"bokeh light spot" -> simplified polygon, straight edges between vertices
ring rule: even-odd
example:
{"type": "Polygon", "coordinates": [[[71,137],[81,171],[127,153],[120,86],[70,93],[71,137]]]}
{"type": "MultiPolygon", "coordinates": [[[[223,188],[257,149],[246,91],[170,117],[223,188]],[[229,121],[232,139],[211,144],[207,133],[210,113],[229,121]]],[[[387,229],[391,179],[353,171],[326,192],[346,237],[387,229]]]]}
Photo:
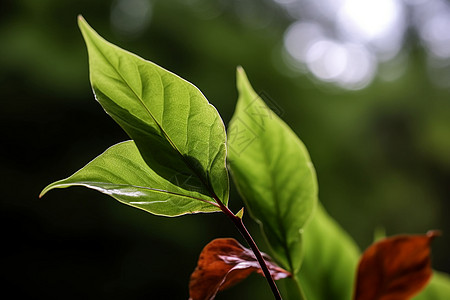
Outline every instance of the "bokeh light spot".
{"type": "Polygon", "coordinates": [[[322,40],[313,44],[309,49],[307,53],[306,62],[309,68],[314,75],[319,78],[325,81],[333,81],[342,74],[345,69],[347,65],[347,53],[344,47],[330,40],[322,40]]]}
{"type": "Polygon", "coordinates": [[[284,38],[284,44],[287,51],[292,57],[303,63],[307,62],[306,61],[306,56],[309,49],[314,43],[324,38],[323,30],[318,24],[298,21],[290,26],[285,33],[284,38]]]}
{"type": "Polygon", "coordinates": [[[368,49],[361,45],[350,43],[342,43],[338,41],[327,38],[324,31],[321,26],[315,23],[298,21],[293,24],[286,30],[284,38],[284,44],[287,54],[296,62],[300,63],[300,67],[294,64],[299,70],[303,66],[316,77],[322,81],[329,82],[346,89],[359,89],[364,87],[371,82],[375,74],[376,68],[376,60],[373,54],[368,49]]]}
{"type": "Polygon", "coordinates": [[[346,0],[343,4],[339,11],[339,24],[344,31],[351,37],[356,39],[359,41],[363,40],[370,41],[384,36],[388,34],[395,24],[399,13],[399,7],[395,0],[368,0],[364,1],[358,0],[346,0]]]}
{"type": "Polygon", "coordinates": [[[133,38],[137,37],[146,29],[149,24],[150,19],[151,15],[151,8],[150,1],[146,0],[116,0],[112,5],[110,18],[113,29],[120,34],[128,38],[133,38]]]}
{"type": "Polygon", "coordinates": [[[439,58],[450,58],[450,11],[442,11],[429,19],[428,19],[421,29],[421,36],[425,43],[429,51],[434,55],[439,58]]]}

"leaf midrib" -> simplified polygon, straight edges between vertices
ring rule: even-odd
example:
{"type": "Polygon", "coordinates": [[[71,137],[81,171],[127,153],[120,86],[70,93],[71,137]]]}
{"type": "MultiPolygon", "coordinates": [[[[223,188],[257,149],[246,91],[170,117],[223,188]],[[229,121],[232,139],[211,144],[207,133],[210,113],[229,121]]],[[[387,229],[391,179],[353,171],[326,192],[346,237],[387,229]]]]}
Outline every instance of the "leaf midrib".
{"type": "MultiPolygon", "coordinates": [[[[274,192],[272,187],[272,195],[275,204],[276,220],[280,229],[281,234],[282,234],[281,238],[282,242],[281,244],[286,255],[290,269],[293,273],[293,265],[288,245],[287,244],[287,231],[282,220],[280,210],[280,204],[278,200],[277,193],[274,192]]],[[[270,166],[270,158],[266,151],[260,151],[263,153],[265,165],[267,170],[270,175],[271,186],[274,187],[276,186],[274,179],[272,168],[270,166]]],[[[265,149],[265,144],[264,146],[262,140],[259,135],[257,138],[260,148],[265,149]]]]}

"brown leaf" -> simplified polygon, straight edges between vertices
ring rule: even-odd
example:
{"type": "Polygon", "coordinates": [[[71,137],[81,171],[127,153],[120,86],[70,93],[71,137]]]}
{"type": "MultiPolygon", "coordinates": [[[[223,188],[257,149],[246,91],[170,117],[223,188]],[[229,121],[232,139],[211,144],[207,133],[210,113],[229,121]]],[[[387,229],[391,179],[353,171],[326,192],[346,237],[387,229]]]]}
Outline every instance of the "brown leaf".
{"type": "MultiPolygon", "coordinates": [[[[244,247],[234,239],[230,238],[220,238],[212,241],[204,247],[200,255],[197,266],[191,276],[189,286],[190,300],[209,300],[214,299],[217,292],[233,286],[247,277],[254,272],[264,275],[252,251],[244,247]]],[[[290,273],[279,267],[274,263],[270,261],[270,257],[266,254],[262,253],[267,265],[274,280],[289,277],[290,273]]]]}
{"type": "Polygon", "coordinates": [[[425,287],[432,275],[430,253],[430,241],[440,233],[436,231],[430,231],[425,235],[402,235],[384,239],[370,246],[363,254],[359,262],[355,294],[354,300],[408,300],[425,287]]]}

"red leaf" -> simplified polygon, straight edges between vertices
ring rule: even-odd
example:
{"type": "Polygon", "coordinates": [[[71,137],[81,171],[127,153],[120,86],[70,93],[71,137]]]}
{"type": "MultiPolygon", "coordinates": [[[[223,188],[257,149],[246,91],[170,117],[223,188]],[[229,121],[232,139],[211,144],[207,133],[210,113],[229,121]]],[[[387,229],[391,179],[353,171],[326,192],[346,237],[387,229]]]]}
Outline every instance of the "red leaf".
{"type": "Polygon", "coordinates": [[[431,231],[424,235],[402,235],[384,239],[370,246],[363,254],[359,263],[355,294],[354,300],[408,300],[425,287],[432,275],[430,253],[430,243],[433,238],[440,234],[436,231],[431,231]]]}
{"type": "MultiPolygon", "coordinates": [[[[204,247],[200,255],[197,266],[191,276],[189,286],[190,300],[210,300],[214,299],[217,292],[226,289],[248,277],[253,271],[263,275],[263,273],[252,251],[244,247],[234,239],[230,238],[220,238],[212,241],[204,247]]],[[[274,280],[289,277],[290,273],[279,267],[274,263],[270,261],[270,257],[266,254],[262,253],[267,265],[274,280]]]]}

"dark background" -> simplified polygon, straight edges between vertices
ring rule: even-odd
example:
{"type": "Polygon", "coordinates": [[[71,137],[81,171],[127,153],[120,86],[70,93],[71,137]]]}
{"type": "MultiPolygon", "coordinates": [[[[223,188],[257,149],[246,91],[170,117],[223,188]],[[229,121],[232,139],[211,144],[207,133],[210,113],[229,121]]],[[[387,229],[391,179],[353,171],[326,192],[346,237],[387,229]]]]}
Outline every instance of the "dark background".
{"type": "MultiPolygon", "coordinates": [[[[264,93],[279,109],[280,114],[307,145],[318,174],[321,200],[329,212],[354,238],[362,250],[372,242],[375,230],[385,230],[387,236],[402,233],[423,233],[430,229],[440,229],[444,234],[433,243],[433,267],[450,273],[450,225],[449,212],[450,184],[450,84],[449,57],[444,50],[450,41],[436,29],[435,39],[443,44],[444,53],[433,51],[424,19],[414,17],[420,1],[397,1],[404,9],[405,22],[401,50],[390,58],[380,59],[371,79],[357,87],[325,80],[302,64],[296,64],[283,47],[285,32],[293,22],[306,19],[321,24],[336,41],[343,37],[335,33],[336,24],[320,15],[321,9],[326,10],[326,2],[317,10],[308,9],[305,1],[257,0],[237,1],[167,1],[8,0],[0,4],[0,126],[2,134],[0,152],[2,255],[2,293],[32,299],[188,299],[187,282],[203,246],[215,237],[240,237],[229,221],[221,214],[193,215],[170,219],[151,215],[121,204],[97,192],[80,188],[53,191],[40,200],[37,196],[47,184],[70,175],[113,144],[128,138],[94,100],[88,81],[87,51],[76,23],[76,16],[81,13],[99,33],[112,42],[157,63],[194,83],[217,108],[226,124],[230,120],[237,97],[235,85],[235,67],[244,66],[256,91],[264,93]],[[305,5],[298,15],[292,13],[294,2],[305,5]]],[[[255,275],[246,282],[220,295],[217,299],[272,299],[266,283],[255,275]]],[[[247,216],[245,220],[263,252],[268,251],[255,224],[247,216]]],[[[229,206],[236,212],[243,205],[233,186],[229,206]]],[[[434,0],[427,3],[438,3],[448,9],[448,2],[434,0]]],[[[429,14],[430,18],[444,10],[437,9],[429,14]]]]}

